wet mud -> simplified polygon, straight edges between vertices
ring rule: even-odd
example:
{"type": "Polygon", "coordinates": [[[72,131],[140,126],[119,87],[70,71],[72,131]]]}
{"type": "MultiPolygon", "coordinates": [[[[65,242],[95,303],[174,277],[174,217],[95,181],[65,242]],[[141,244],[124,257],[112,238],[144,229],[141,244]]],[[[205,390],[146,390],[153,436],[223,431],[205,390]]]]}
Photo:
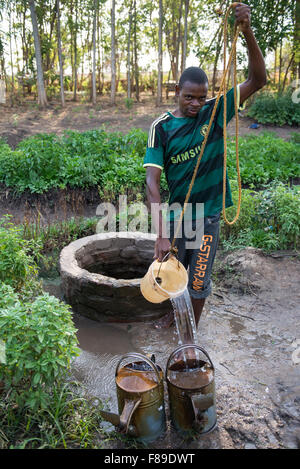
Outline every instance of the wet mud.
{"type": "MultiPolygon", "coordinates": [[[[257,262],[257,273],[262,270],[265,276],[260,289],[242,293],[233,283],[230,288],[228,279],[215,287],[205,306],[196,336],[196,343],[207,351],[215,368],[217,427],[207,435],[193,435],[188,438],[175,431],[170,424],[167,387],[165,382],[165,402],[168,426],[165,434],[148,446],[152,448],[191,449],[212,448],[226,449],[285,448],[295,449],[300,447],[300,365],[298,360],[300,340],[300,293],[299,289],[300,263],[298,259],[283,256],[275,260],[265,256],[264,264],[257,262]]],[[[155,356],[156,362],[164,371],[170,354],[178,347],[178,339],[175,328],[156,330],[153,323],[101,324],[74,313],[74,322],[78,330],[78,336],[81,353],[72,366],[73,377],[82,383],[87,394],[101,400],[106,410],[118,413],[115,379],[116,366],[122,356],[129,352],[137,352],[155,356]]],[[[100,448],[127,448],[134,444],[130,439],[112,438],[98,443],[100,448]]],[[[51,293],[60,296],[59,282],[45,282],[45,288],[51,293]]],[[[115,429],[111,424],[102,421],[101,426],[108,434],[115,429]]],[[[242,278],[235,275],[233,279],[242,278]]]]}

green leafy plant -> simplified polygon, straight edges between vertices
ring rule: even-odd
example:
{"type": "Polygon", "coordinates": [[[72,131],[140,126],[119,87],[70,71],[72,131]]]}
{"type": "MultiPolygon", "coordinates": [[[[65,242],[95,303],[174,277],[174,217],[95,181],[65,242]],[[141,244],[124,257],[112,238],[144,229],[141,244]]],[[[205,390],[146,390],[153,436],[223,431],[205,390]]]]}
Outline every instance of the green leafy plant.
{"type": "Polygon", "coordinates": [[[293,88],[289,88],[286,92],[277,94],[264,91],[256,95],[253,103],[249,109],[247,115],[255,119],[260,123],[265,124],[272,124],[282,126],[286,124],[293,126],[293,125],[298,126],[300,123],[300,104],[293,102],[292,97],[293,88]]]}
{"type": "Polygon", "coordinates": [[[25,406],[34,409],[44,408],[48,406],[52,388],[69,368],[74,357],[78,354],[76,332],[72,321],[70,308],[56,298],[45,294],[37,297],[34,302],[22,302],[11,286],[1,283],[0,288],[0,339],[4,342],[6,351],[6,364],[0,364],[0,379],[10,391],[11,399],[21,408],[25,406]]]}
{"type": "Polygon", "coordinates": [[[125,105],[128,110],[132,109],[134,101],[132,98],[127,98],[126,96],[125,101],[125,105]]]}
{"type": "MultiPolygon", "coordinates": [[[[253,191],[249,189],[243,189],[242,194],[242,200],[240,216],[237,222],[233,225],[228,226],[222,220],[221,225],[221,244],[226,249],[234,249],[249,246],[257,247],[267,251],[279,249],[299,249],[300,221],[300,193],[295,186],[292,188],[278,181],[274,181],[267,186],[261,191],[253,191]]],[[[232,219],[236,211],[238,192],[236,183],[232,181],[234,206],[225,211],[230,221],[232,219]]]]}
{"type": "MultiPolygon", "coordinates": [[[[246,136],[239,139],[240,170],[241,178],[243,185],[251,185],[254,187],[262,186],[274,180],[278,180],[288,183],[291,177],[300,177],[300,167],[299,163],[300,151],[300,145],[293,142],[288,142],[280,138],[274,136],[274,134],[265,132],[264,134],[257,136],[246,136]]],[[[230,178],[233,179],[236,172],[235,153],[235,139],[231,138],[228,147],[228,173],[230,178]]]]}
{"type": "MultiPolygon", "coordinates": [[[[83,132],[67,131],[61,136],[41,134],[22,141],[14,152],[5,142],[0,142],[0,181],[7,186],[13,187],[20,193],[27,191],[41,193],[52,188],[80,187],[81,188],[97,186],[101,197],[114,202],[119,193],[132,194],[133,198],[139,193],[145,193],[145,170],[143,166],[143,158],[145,153],[147,141],[147,133],[137,129],[132,130],[128,134],[112,133],[100,129],[83,132]]],[[[242,183],[248,185],[261,186],[275,179],[286,183],[293,178],[300,177],[299,160],[300,147],[295,136],[289,143],[269,133],[257,136],[247,136],[239,138],[240,164],[242,183]]],[[[232,180],[235,176],[235,166],[234,139],[230,137],[228,145],[228,174],[232,180]]],[[[163,172],[161,182],[162,191],[167,191],[167,183],[163,172]]]]}
{"type": "Polygon", "coordinates": [[[19,289],[24,286],[25,283],[37,275],[37,266],[31,253],[33,252],[37,255],[39,248],[39,244],[32,240],[24,240],[21,235],[22,229],[16,226],[9,221],[9,217],[0,218],[0,281],[4,282],[10,285],[14,288],[19,289]]]}

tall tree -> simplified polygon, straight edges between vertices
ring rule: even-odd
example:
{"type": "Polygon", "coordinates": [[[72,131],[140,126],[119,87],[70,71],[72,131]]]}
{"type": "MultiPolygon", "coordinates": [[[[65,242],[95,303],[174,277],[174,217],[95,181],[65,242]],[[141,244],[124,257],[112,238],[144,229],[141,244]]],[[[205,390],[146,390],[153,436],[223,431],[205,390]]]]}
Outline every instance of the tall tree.
{"type": "Polygon", "coordinates": [[[158,68],[157,89],[157,105],[159,106],[162,102],[162,75],[163,71],[162,67],[163,53],[162,47],[163,25],[163,0],[159,0],[159,17],[158,38],[158,68]]]}
{"type": "Polygon", "coordinates": [[[65,105],[64,88],[64,84],[63,63],[62,51],[61,36],[60,15],[60,1],[56,0],[57,23],[57,35],[58,55],[59,61],[60,81],[60,89],[61,103],[64,108],[65,105]]]}
{"type": "Polygon", "coordinates": [[[129,22],[128,26],[127,47],[127,100],[131,99],[131,58],[130,54],[131,48],[131,39],[132,19],[132,2],[131,0],[129,7],[129,22]]]}
{"type": "Polygon", "coordinates": [[[43,71],[41,50],[37,19],[35,5],[35,0],[28,0],[29,2],[31,17],[33,32],[34,41],[37,72],[37,80],[38,98],[38,102],[39,106],[43,108],[47,106],[47,99],[44,82],[44,75],[43,71]]]}
{"type": "Polygon", "coordinates": [[[183,5],[184,0],[172,0],[164,3],[164,21],[166,37],[166,41],[169,54],[172,74],[173,79],[177,82],[178,78],[179,68],[179,59],[180,47],[182,31],[182,23],[181,25],[183,5]]]}
{"type": "Polygon", "coordinates": [[[111,104],[115,105],[116,101],[116,50],[115,29],[115,0],[112,0],[111,15],[111,104]]]}
{"type": "Polygon", "coordinates": [[[187,45],[188,39],[188,22],[189,4],[189,0],[184,0],[185,5],[184,20],[184,30],[183,45],[182,58],[182,62],[181,73],[186,67],[187,45]]]}
{"type": "Polygon", "coordinates": [[[134,65],[135,85],[136,98],[138,102],[139,100],[139,74],[138,57],[137,30],[138,17],[137,12],[136,0],[134,0],[133,6],[134,10],[134,17],[133,15],[134,23],[134,65]]]}
{"type": "Polygon", "coordinates": [[[74,38],[74,81],[73,100],[76,101],[77,99],[77,92],[78,72],[78,42],[77,44],[78,38],[78,0],[75,0],[75,17],[74,38]]]}
{"type": "Polygon", "coordinates": [[[94,106],[96,103],[96,38],[97,18],[98,4],[98,0],[94,0],[93,7],[94,5],[93,18],[93,36],[92,40],[93,44],[93,55],[92,74],[92,101],[94,106]]]}

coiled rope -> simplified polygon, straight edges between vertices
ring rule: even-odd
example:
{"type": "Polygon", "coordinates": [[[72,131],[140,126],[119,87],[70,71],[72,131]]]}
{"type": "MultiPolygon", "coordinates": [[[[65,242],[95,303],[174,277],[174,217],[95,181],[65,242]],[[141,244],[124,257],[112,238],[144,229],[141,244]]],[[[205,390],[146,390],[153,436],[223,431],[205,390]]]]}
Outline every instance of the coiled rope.
{"type": "Polygon", "coordinates": [[[227,66],[226,65],[227,32],[228,30],[228,18],[230,11],[239,4],[236,2],[230,5],[227,10],[225,15],[223,28],[224,44],[224,57],[223,74],[219,90],[205,136],[202,144],[201,149],[193,174],[180,216],[173,240],[172,240],[170,252],[176,253],[175,243],[191,193],[196,177],[197,173],[206,145],[210,131],[222,92],[224,96],[223,133],[224,145],[224,159],[223,182],[223,199],[222,203],[223,207],[222,211],[224,220],[228,225],[232,225],[237,221],[240,212],[241,198],[241,184],[239,164],[238,145],[238,133],[239,129],[237,95],[237,81],[236,58],[236,45],[240,30],[239,26],[235,25],[235,33],[227,66]],[[233,60],[234,72],[234,95],[235,117],[236,161],[238,184],[238,202],[236,215],[231,222],[227,218],[225,209],[226,187],[227,150],[227,131],[226,127],[227,119],[227,112],[226,79],[232,62],[233,60]]]}

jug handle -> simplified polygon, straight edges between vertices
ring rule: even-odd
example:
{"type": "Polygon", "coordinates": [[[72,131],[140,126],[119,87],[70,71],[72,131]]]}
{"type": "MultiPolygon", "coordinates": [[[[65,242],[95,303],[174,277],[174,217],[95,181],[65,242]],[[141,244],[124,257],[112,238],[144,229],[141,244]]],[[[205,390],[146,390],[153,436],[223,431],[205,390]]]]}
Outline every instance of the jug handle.
{"type": "Polygon", "coordinates": [[[214,404],[214,398],[212,393],[206,394],[196,393],[198,394],[188,394],[191,401],[194,414],[194,419],[196,422],[200,420],[201,420],[201,414],[199,414],[199,411],[203,411],[202,412],[206,410],[214,404]]]}
{"type": "Polygon", "coordinates": [[[124,407],[122,413],[120,417],[119,429],[121,433],[128,433],[128,431],[131,419],[134,413],[141,401],[141,398],[137,399],[138,400],[125,399],[124,407]]]}
{"type": "Polygon", "coordinates": [[[129,358],[136,358],[147,363],[149,365],[150,365],[155,372],[158,380],[158,383],[160,383],[161,379],[159,370],[156,365],[156,364],[152,362],[149,358],[141,354],[134,352],[123,355],[123,356],[119,361],[117,365],[115,373],[115,377],[117,377],[120,366],[123,360],[129,358]]]}

